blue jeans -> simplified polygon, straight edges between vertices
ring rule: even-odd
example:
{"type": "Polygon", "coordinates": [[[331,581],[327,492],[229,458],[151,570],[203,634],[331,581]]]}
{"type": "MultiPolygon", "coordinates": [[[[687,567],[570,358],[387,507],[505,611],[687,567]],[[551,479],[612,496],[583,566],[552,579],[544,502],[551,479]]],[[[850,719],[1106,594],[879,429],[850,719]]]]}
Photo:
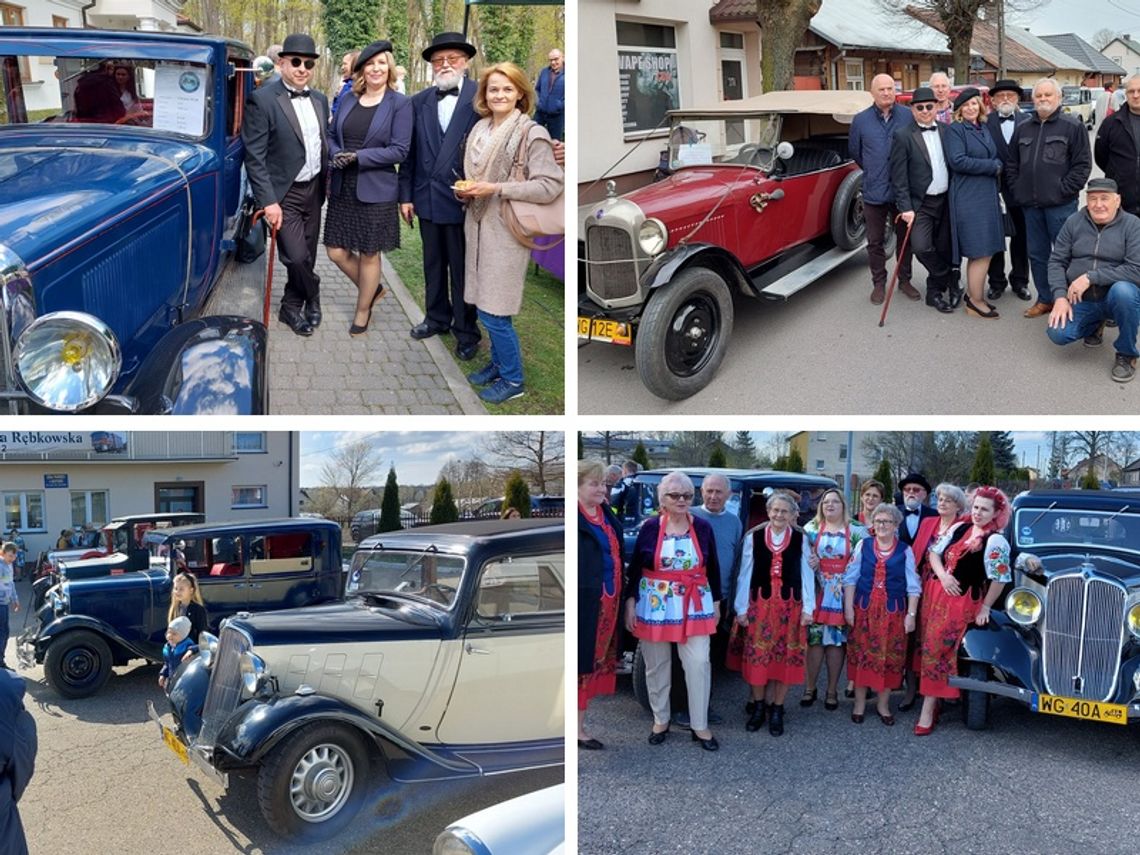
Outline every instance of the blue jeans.
{"type": "Polygon", "coordinates": [[[1048,263],[1055,240],[1066,220],[1077,211],[1077,200],[1052,207],[1026,207],[1022,209],[1025,217],[1027,248],[1032,275],[1040,303],[1052,303],[1053,300],[1048,282],[1048,263]]]}
{"type": "Polygon", "coordinates": [[[478,319],[481,321],[489,336],[492,362],[498,369],[500,378],[513,385],[522,385],[523,375],[519,341],[510,316],[496,316],[477,309],[478,319]]]}
{"type": "Polygon", "coordinates": [[[1136,338],[1140,321],[1140,287],[1130,282],[1118,281],[1111,286],[1106,296],[1100,301],[1081,301],[1073,306],[1073,320],[1060,328],[1047,328],[1048,337],[1056,344],[1065,345],[1095,332],[1102,321],[1110,318],[1115,319],[1118,326],[1119,334],[1114,344],[1117,353],[1132,358],[1137,358],[1136,338]]]}
{"type": "Polygon", "coordinates": [[[4,661],[4,652],[9,639],[9,613],[10,605],[6,603],[0,606],[0,662],[4,661]]]}

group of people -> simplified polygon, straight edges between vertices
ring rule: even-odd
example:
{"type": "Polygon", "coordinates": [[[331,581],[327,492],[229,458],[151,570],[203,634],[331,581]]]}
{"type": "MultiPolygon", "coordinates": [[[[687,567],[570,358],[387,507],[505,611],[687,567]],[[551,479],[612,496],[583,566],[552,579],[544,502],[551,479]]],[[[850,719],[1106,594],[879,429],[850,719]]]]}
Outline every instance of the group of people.
{"type": "Polygon", "coordinates": [[[1001,533],[1010,518],[1010,500],[996,487],[970,484],[969,493],[948,482],[935,487],[936,507],[929,505],[930,485],[919,472],[901,479],[898,503],[888,501],[885,486],[872,479],[861,484],[859,512],[851,516],[842,491],[831,487],[820,495],[814,518],[798,527],[799,496],[779,489],[767,496],[765,521],[744,532],[739,517],[725,508],[732,489],[723,474],[708,474],[701,482],[701,507],[693,509],[695,493],[691,478],[677,469],[658,483],[659,514],[644,520],[630,555],[623,547],[620,519],[609,504],[605,467],[597,460],[582,460],[578,473],[579,539],[578,746],[589,751],[605,747],[584,728],[589,700],[615,691],[621,628],[637,639],[645,665],[645,683],[653,720],[648,743],[660,746],[670,733],[673,644],[683,669],[692,739],[711,752],[720,747],[709,726],[713,650],[726,646],[725,666],[740,672],[749,689],[744,728],[753,733],[766,725],[774,737],[785,732],[785,699],[791,686],[803,684],[800,707],[812,706],[818,698],[818,677],[826,663],[825,710],[839,709],[839,678],[846,662],[852,723],[864,723],[869,692],[876,693],[876,713],[886,727],[896,724],[889,694],[907,684],[900,710],[910,710],[923,697],[914,734],[927,736],[936,726],[939,701],[959,696],[949,679],[957,674],[957,649],[969,625],[985,626],[992,606],[1012,578],[1009,544],[1001,533]]]}
{"type": "Polygon", "coordinates": [[[309,336],[321,322],[320,278],[315,269],[322,208],[327,193],[324,240],[328,256],[358,288],[350,336],[366,335],[375,305],[386,292],[381,280],[381,254],[399,247],[401,218],[411,227],[418,218],[423,248],[426,318],[409,332],[414,340],[453,333],[459,360],[473,360],[481,340],[480,321],[490,340],[490,362],[468,375],[484,402],[501,403],[524,394],[522,354],[512,319],[520,310],[530,248],[516,239],[501,216],[510,201],[550,203],[562,193],[562,144],[530,117],[536,106],[535,89],[519,66],[506,61],[486,67],[475,83],[465,73],[477,51],[462,34],[449,32],[436,35],[421,57],[432,66],[432,86],[409,98],[396,89],[397,68],[391,42],[381,39],[360,50],[351,63],[351,86],[338,97],[333,117],[326,96],[309,86],[320,54],[311,36],[296,33],[285,38],[277,60],[278,77],[261,85],[249,96],[242,132],[246,150],[245,164],[253,195],[277,235],[279,254],[288,274],[278,317],[298,335],[309,336]]]}
{"type": "Polygon", "coordinates": [[[1021,300],[1031,301],[1030,274],[1037,298],[1023,314],[1028,318],[1048,317],[1048,338],[1061,346],[1081,339],[1089,348],[1102,345],[1105,323],[1119,327],[1110,378],[1125,383],[1135,376],[1137,327],[1140,320],[1140,194],[1140,150],[1130,128],[1140,121],[1140,75],[1125,82],[1135,90],[1134,99],[1100,128],[1095,157],[1107,177],[1089,180],[1093,158],[1084,124],[1061,110],[1061,85],[1049,77],[1033,86],[1034,113],[1019,111],[1020,83],[1002,79],[989,89],[990,108],[977,87],[965,87],[952,99],[948,76],[938,72],[914,92],[908,108],[896,102],[895,80],[888,74],[876,75],[870,88],[875,102],[852,120],[849,141],[851,155],[864,171],[863,189],[873,304],[884,303],[887,279],[885,241],[888,225],[894,224],[899,292],[947,314],[963,302],[968,316],[993,321],[1000,316],[994,303],[1008,286],[1021,300]],[[912,255],[928,273],[924,296],[913,284],[912,255]],[[1087,207],[1077,210],[1081,189],[1087,192],[1087,207]],[[1005,252],[1009,237],[1010,268],[1006,276],[1005,252]],[[959,285],[961,268],[967,273],[964,293],[959,285]],[[1131,207],[1122,205],[1121,182],[1131,207]]]}

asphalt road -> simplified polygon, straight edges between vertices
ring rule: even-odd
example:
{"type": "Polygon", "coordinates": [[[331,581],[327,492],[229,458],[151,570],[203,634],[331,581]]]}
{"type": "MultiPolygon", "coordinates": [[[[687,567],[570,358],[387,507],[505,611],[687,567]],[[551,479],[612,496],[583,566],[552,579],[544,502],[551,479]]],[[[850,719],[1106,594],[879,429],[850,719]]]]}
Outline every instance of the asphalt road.
{"type": "Polygon", "coordinates": [[[743,706],[748,689],[737,675],[714,670],[713,709],[724,714],[726,723],[712,729],[721,744],[719,753],[705,752],[678,726],[664,744],[654,747],[645,742],[653,720],[633,698],[628,677],[619,678],[618,695],[594,700],[587,715],[587,730],[606,744],[605,751],[578,752],[579,852],[583,855],[630,853],[792,852],[797,853],[1000,853],[1132,852],[1139,811],[1134,790],[1140,739],[1123,728],[1035,714],[1011,700],[994,700],[990,731],[966,731],[957,708],[949,709],[932,736],[918,738],[912,732],[918,710],[897,714],[895,727],[883,727],[870,702],[864,724],[850,722],[851,702],[841,698],[839,711],[824,711],[821,699],[804,711],[798,705],[800,689],[789,691],[785,735],[774,739],[765,729],[755,734],[745,732],[743,706]]]}

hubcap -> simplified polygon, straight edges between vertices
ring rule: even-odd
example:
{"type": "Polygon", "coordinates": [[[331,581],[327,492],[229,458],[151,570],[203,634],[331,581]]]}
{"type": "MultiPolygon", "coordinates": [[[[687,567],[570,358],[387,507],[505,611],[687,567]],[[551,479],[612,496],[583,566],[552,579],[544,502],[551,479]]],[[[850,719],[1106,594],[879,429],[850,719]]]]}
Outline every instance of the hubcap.
{"type": "Polygon", "coordinates": [[[64,675],[69,682],[76,683],[83,683],[89,679],[97,666],[96,660],[92,652],[86,649],[81,648],[69,652],[64,662],[64,675]]]}
{"type": "Polygon", "coordinates": [[[353,789],[354,775],[352,760],[340,746],[333,744],[322,744],[313,747],[303,755],[294,768],[290,783],[290,799],[294,810],[299,817],[308,822],[323,822],[335,815],[344,805],[353,789]]]}
{"type": "Polygon", "coordinates": [[[706,293],[696,293],[678,309],[667,331],[665,346],[665,358],[669,370],[676,376],[693,376],[706,366],[720,337],[720,319],[718,307],[714,299],[706,293]]]}

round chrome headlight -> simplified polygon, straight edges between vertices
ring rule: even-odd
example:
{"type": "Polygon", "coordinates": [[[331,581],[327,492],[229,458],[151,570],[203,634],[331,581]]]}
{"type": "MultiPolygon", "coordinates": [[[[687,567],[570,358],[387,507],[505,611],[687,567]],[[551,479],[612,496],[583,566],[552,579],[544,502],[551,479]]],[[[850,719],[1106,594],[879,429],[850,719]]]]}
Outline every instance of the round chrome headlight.
{"type": "Polygon", "coordinates": [[[89,314],[78,312],[54,312],[39,317],[19,336],[12,354],[18,379],[25,390],[36,403],[53,410],[73,412],[92,406],[109,393],[119,375],[122,359],[119,343],[109,326],[89,314]]]}
{"type": "Polygon", "coordinates": [[[476,838],[469,843],[467,838],[471,836],[469,832],[462,828],[445,829],[438,835],[433,846],[432,855],[474,855],[479,851],[486,851],[486,847],[476,838]],[[478,845],[477,849],[473,843],[478,845]]]}
{"type": "Polygon", "coordinates": [[[218,638],[214,635],[204,630],[200,632],[198,645],[199,649],[199,654],[204,666],[208,668],[212,666],[218,643],[218,638]]]}
{"type": "Polygon", "coordinates": [[[240,658],[240,673],[243,687],[250,696],[255,695],[260,687],[261,682],[266,670],[264,661],[257,655],[249,651],[245,651],[240,658]]]}
{"type": "Polygon", "coordinates": [[[1128,611],[1126,617],[1126,621],[1128,629],[1135,638],[1140,639],[1140,602],[1132,606],[1128,611]]]}
{"type": "Polygon", "coordinates": [[[657,219],[649,218],[644,221],[639,228],[638,237],[639,245],[644,253],[654,257],[666,248],[668,233],[664,224],[657,219]]]}
{"type": "Polygon", "coordinates": [[[1017,588],[1010,593],[1006,602],[1006,613],[1013,621],[1023,626],[1032,626],[1040,617],[1042,610],[1042,602],[1039,596],[1033,591],[1026,588],[1017,588]]]}

